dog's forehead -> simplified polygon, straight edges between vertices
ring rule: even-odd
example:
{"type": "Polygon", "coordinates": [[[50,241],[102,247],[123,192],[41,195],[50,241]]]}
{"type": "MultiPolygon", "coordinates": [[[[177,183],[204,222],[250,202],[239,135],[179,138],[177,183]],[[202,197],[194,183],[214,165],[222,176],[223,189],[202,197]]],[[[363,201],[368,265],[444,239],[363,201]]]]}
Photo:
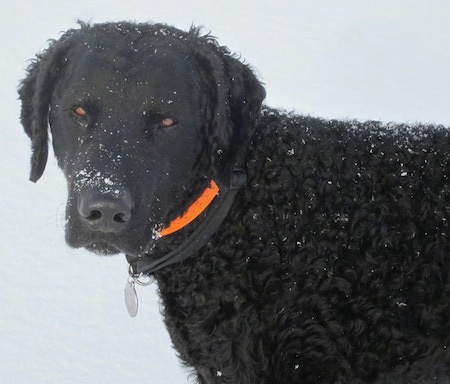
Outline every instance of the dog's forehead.
{"type": "Polygon", "coordinates": [[[85,93],[94,94],[107,90],[112,96],[116,93],[121,94],[128,92],[137,93],[139,89],[145,89],[146,96],[161,97],[171,95],[190,95],[194,89],[199,87],[200,80],[192,58],[186,50],[166,44],[150,44],[128,49],[98,45],[94,46],[82,45],[69,59],[71,68],[68,72],[69,81],[75,94],[85,93]]]}

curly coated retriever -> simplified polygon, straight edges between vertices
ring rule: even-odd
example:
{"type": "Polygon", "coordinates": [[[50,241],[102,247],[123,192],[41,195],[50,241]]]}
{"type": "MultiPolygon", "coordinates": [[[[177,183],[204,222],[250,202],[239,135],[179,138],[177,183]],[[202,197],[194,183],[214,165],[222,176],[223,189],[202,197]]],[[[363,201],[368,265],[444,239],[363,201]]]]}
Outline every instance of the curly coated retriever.
{"type": "Polygon", "coordinates": [[[55,155],[68,183],[66,243],[104,254],[125,253],[131,266],[126,298],[131,315],[136,315],[135,285],[150,275],[156,279],[164,306],[163,314],[174,345],[183,363],[195,369],[199,383],[265,384],[312,383],[450,383],[450,133],[445,127],[424,125],[407,126],[367,122],[327,120],[284,113],[261,106],[266,92],[250,69],[209,36],[203,36],[194,28],[186,32],[161,24],[121,23],[88,24],[67,32],[32,62],[19,90],[22,106],[21,120],[33,147],[31,181],[37,181],[45,169],[49,126],[55,155]]]}

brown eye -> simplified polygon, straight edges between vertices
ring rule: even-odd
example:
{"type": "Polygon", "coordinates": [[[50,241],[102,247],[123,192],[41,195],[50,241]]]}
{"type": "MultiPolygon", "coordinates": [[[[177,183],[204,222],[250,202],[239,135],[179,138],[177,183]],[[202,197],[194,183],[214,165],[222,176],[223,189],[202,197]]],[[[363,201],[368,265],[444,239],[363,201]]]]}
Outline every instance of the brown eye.
{"type": "Polygon", "coordinates": [[[174,119],[170,118],[165,118],[165,119],[160,122],[162,123],[160,123],[162,127],[167,128],[172,126],[176,124],[176,121],[174,119]]]}
{"type": "Polygon", "coordinates": [[[79,106],[73,109],[73,111],[77,116],[82,117],[83,117],[83,118],[87,116],[87,114],[86,110],[79,106]]]}

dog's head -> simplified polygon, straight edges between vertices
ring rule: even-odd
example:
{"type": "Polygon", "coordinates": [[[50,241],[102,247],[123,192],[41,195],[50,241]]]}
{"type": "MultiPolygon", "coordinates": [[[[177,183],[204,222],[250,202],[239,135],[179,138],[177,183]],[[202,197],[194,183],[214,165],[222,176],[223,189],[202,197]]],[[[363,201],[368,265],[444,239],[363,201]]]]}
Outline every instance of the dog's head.
{"type": "Polygon", "coordinates": [[[234,164],[240,161],[252,134],[265,91],[249,68],[231,55],[211,37],[200,35],[196,28],[186,32],[160,24],[107,23],[91,26],[82,24],[80,29],[70,30],[57,40],[31,64],[19,90],[22,106],[21,121],[32,143],[31,181],[37,181],[44,171],[48,154],[48,128],[50,128],[55,156],[68,181],[68,191],[66,239],[69,245],[110,253],[122,252],[136,254],[146,252],[152,244],[152,234],[184,211],[212,179],[223,185],[228,184],[234,164]]]}

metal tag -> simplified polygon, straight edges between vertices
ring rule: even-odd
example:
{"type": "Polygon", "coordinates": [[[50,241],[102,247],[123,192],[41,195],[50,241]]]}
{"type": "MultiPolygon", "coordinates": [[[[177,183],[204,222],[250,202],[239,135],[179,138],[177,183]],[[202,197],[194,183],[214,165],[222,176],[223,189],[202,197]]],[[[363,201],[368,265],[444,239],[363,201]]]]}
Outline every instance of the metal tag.
{"type": "Polygon", "coordinates": [[[128,312],[131,317],[135,317],[137,315],[138,309],[138,299],[135,287],[135,283],[131,276],[128,280],[124,290],[125,304],[128,312]]]}

